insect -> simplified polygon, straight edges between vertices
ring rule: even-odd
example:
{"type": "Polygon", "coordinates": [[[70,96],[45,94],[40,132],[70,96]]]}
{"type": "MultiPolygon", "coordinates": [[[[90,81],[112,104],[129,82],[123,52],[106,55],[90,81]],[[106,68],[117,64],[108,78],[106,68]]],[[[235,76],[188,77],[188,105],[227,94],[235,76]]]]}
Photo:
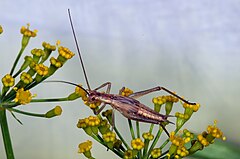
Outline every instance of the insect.
{"type": "MultiPolygon", "coordinates": [[[[122,96],[121,94],[124,89],[124,86],[119,92],[119,94],[111,94],[110,91],[111,87],[111,83],[107,82],[94,89],[91,89],[87,76],[86,72],[81,55],[80,49],[78,43],[73,25],[72,19],[71,16],[70,11],[68,8],[68,13],[72,31],[77,50],[82,68],[85,80],[88,88],[86,89],[76,84],[70,82],[64,81],[54,81],[56,82],[60,82],[69,84],[77,86],[84,90],[86,92],[88,100],[89,103],[100,102],[102,103],[101,107],[96,111],[94,111],[95,114],[99,114],[104,108],[107,104],[111,106],[113,109],[118,111],[124,116],[129,119],[141,122],[151,123],[160,125],[166,133],[169,136],[168,132],[162,122],[173,123],[166,119],[171,115],[164,115],[154,111],[154,110],[139,102],[137,99],[138,98],[153,92],[162,90],[176,97],[182,101],[189,104],[195,104],[188,101],[177,95],[171,91],[165,88],[166,87],[159,86],[149,89],[142,91],[136,92],[127,97],[126,96],[122,96]],[[106,87],[106,93],[98,92],[99,89],[103,88],[106,87]]],[[[112,130],[115,125],[114,118],[114,110],[112,113],[112,130]]]]}

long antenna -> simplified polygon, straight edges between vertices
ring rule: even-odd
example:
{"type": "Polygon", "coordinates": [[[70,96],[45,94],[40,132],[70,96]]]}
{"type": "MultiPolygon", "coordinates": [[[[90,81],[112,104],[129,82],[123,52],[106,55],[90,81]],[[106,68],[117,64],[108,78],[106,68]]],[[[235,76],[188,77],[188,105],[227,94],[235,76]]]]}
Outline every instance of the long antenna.
{"type": "Polygon", "coordinates": [[[81,86],[77,84],[71,82],[60,80],[52,80],[50,81],[42,81],[45,83],[52,83],[50,82],[55,83],[65,83],[71,85],[76,86],[80,88],[85,92],[87,92],[85,93],[89,95],[88,91],[86,90],[81,86]]]}
{"type": "Polygon", "coordinates": [[[91,90],[90,85],[88,81],[87,75],[85,69],[81,55],[80,48],[78,44],[78,43],[75,32],[73,25],[72,18],[71,19],[70,9],[68,9],[68,13],[71,26],[72,31],[74,38],[75,43],[77,48],[77,50],[79,57],[82,68],[86,82],[88,89],[91,90]]]}

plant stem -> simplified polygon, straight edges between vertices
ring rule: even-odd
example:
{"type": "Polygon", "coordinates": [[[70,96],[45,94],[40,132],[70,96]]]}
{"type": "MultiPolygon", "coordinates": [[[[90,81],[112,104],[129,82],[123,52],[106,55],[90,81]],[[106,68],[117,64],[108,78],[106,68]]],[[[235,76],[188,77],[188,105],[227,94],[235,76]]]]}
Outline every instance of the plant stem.
{"type": "Polygon", "coordinates": [[[5,110],[0,110],[0,120],[2,135],[5,148],[5,152],[6,152],[7,159],[14,159],[14,155],[12,146],[11,141],[10,135],[8,127],[6,114],[6,110],[4,109],[5,110]]]}
{"type": "Polygon", "coordinates": [[[140,138],[140,130],[139,123],[140,122],[136,121],[136,125],[137,137],[140,138]]]}
{"type": "Polygon", "coordinates": [[[26,47],[22,47],[19,53],[18,54],[17,58],[16,59],[10,72],[10,75],[12,75],[19,60],[25,48],[26,47]]]}
{"type": "Polygon", "coordinates": [[[62,98],[54,98],[50,99],[52,98],[46,99],[48,98],[44,99],[45,98],[41,99],[33,99],[32,98],[31,103],[36,102],[58,102],[62,101],[60,102],[65,101],[69,101],[68,97],[64,97],[62,98]]]}
{"type": "Polygon", "coordinates": [[[120,139],[123,143],[127,149],[131,149],[130,148],[124,139],[121,135],[117,128],[115,127],[114,126],[114,130],[120,139]]]}
{"type": "Polygon", "coordinates": [[[46,115],[45,114],[41,114],[35,113],[27,112],[12,108],[7,109],[10,111],[11,111],[22,114],[35,117],[44,117],[45,119],[46,115]]]}
{"type": "Polygon", "coordinates": [[[128,119],[129,128],[131,133],[132,139],[135,139],[135,136],[133,128],[132,123],[130,119],[128,119]]]}
{"type": "Polygon", "coordinates": [[[159,128],[159,129],[156,136],[155,137],[152,144],[149,149],[148,152],[147,156],[143,156],[146,157],[150,156],[150,154],[153,149],[157,143],[162,133],[163,129],[161,128],[159,128]]]}

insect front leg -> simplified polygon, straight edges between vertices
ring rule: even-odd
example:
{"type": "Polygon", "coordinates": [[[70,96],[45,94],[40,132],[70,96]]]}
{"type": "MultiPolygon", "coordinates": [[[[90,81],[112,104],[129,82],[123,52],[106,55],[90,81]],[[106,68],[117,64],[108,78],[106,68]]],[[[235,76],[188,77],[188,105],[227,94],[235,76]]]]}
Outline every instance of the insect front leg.
{"type": "Polygon", "coordinates": [[[111,86],[111,82],[107,82],[94,89],[96,91],[106,86],[107,86],[107,88],[106,93],[109,94],[110,92],[111,86]]]}
{"type": "MultiPolygon", "coordinates": [[[[96,91],[106,86],[107,86],[107,88],[106,93],[109,94],[110,92],[111,87],[111,83],[109,82],[107,82],[94,89],[96,91]]],[[[94,114],[97,115],[105,108],[106,104],[105,102],[100,108],[100,109],[96,111],[94,109],[94,114]]]]}
{"type": "Polygon", "coordinates": [[[123,87],[119,90],[119,94],[120,96],[125,89],[125,87],[123,87]]]}
{"type": "Polygon", "coordinates": [[[94,108],[94,114],[97,115],[105,108],[106,104],[107,103],[103,103],[103,105],[99,108],[101,109],[95,110],[94,108]]]}
{"type": "Polygon", "coordinates": [[[172,95],[176,97],[184,102],[188,104],[194,105],[197,103],[193,103],[186,100],[179,96],[173,92],[165,88],[165,87],[158,86],[156,87],[142,91],[136,92],[130,95],[129,97],[133,98],[135,99],[150,93],[157,91],[163,90],[172,95]]]}
{"type": "MultiPolygon", "coordinates": [[[[107,88],[106,93],[109,94],[110,92],[111,87],[111,83],[109,82],[107,82],[101,85],[95,89],[94,88],[95,91],[100,89],[106,86],[107,86],[107,88]]],[[[110,123],[112,126],[112,132],[115,126],[115,119],[114,110],[113,108],[112,115],[112,122],[110,123]]],[[[106,104],[105,102],[98,111],[94,111],[94,114],[97,115],[105,108],[106,104]]]]}

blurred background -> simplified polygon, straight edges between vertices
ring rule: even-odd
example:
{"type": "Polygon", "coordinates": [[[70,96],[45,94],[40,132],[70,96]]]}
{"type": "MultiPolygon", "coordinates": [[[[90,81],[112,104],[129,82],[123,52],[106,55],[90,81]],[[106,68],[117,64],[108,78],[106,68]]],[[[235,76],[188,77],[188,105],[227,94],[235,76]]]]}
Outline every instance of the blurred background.
{"type": "MultiPolygon", "coordinates": [[[[61,44],[76,52],[76,48],[74,42],[66,9],[70,8],[88,76],[92,89],[107,81],[112,81],[112,93],[117,93],[123,85],[137,91],[147,89],[160,85],[166,87],[191,101],[201,103],[201,109],[193,115],[190,122],[185,126],[196,132],[201,132],[217,118],[219,126],[225,134],[229,142],[239,145],[240,141],[239,111],[240,77],[240,24],[239,20],[240,12],[240,0],[213,0],[189,1],[139,0],[135,1],[131,0],[94,0],[90,1],[84,0],[53,1],[1,0],[0,11],[0,23],[5,31],[0,37],[0,74],[1,78],[9,72],[20,48],[22,36],[19,31],[21,27],[30,22],[30,28],[39,30],[36,38],[32,38],[24,54],[29,54],[31,49],[38,47],[45,41],[55,44],[57,40],[61,40],[61,44]]],[[[16,114],[23,123],[21,126],[10,114],[8,118],[16,158],[32,158],[41,159],[56,158],[60,159],[73,158],[84,158],[77,151],[78,144],[90,138],[81,130],[75,127],[79,118],[85,118],[93,113],[80,100],[72,102],[60,103],[64,111],[62,116],[51,119],[32,118],[16,114]]],[[[86,85],[77,55],[48,80],[65,80],[86,85]]],[[[37,94],[37,98],[58,97],[65,97],[73,91],[74,87],[70,85],[55,83],[41,84],[31,91],[37,94]]],[[[17,107],[20,109],[34,112],[43,113],[54,107],[59,103],[35,104],[36,103],[17,107]]],[[[103,153],[106,149],[94,142],[92,152],[94,156],[111,158],[116,157],[111,152],[103,153]]],[[[116,117],[116,125],[124,135],[130,138],[129,132],[124,127],[127,121],[117,112],[116,117]]],[[[157,92],[141,98],[141,102],[152,107],[151,97],[167,94],[163,92],[157,92]]],[[[0,141],[0,158],[5,158],[4,150],[1,136],[0,141]]],[[[180,105],[174,111],[181,111],[180,105]]]]}

